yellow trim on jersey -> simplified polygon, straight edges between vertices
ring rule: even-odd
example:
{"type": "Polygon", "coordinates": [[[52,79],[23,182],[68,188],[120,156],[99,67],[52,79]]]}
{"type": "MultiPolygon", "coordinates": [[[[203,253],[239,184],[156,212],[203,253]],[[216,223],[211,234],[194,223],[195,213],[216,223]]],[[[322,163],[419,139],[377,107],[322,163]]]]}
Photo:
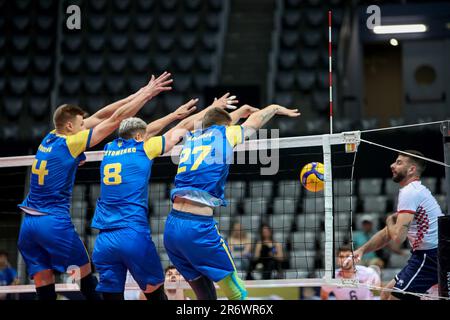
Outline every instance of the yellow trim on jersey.
{"type": "Polygon", "coordinates": [[[151,160],[164,153],[164,137],[162,136],[157,136],[149,139],[144,142],[144,150],[149,159],[151,160]]]}
{"type": "Polygon", "coordinates": [[[233,147],[237,145],[238,144],[242,143],[242,139],[243,131],[242,127],[239,125],[235,125],[233,126],[228,126],[226,129],[226,136],[228,141],[233,147]]]}
{"type": "Polygon", "coordinates": [[[66,139],[67,137],[66,135],[58,134],[56,131],[56,129],[53,130],[49,133],[51,133],[57,136],[58,137],[60,137],[66,139]]]}
{"type": "Polygon", "coordinates": [[[84,130],[77,133],[77,134],[66,136],[66,143],[73,158],[77,157],[88,148],[88,146],[91,134],[91,129],[87,130],[84,130]]]}

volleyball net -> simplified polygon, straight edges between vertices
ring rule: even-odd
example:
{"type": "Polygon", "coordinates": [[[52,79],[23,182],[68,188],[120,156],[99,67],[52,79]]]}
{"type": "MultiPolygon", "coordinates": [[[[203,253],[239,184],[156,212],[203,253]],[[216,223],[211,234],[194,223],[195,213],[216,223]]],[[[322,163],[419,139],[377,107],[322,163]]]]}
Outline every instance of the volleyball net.
{"type": "MultiPolygon", "coordinates": [[[[228,243],[237,270],[248,288],[295,287],[319,287],[323,285],[362,286],[355,280],[335,279],[335,271],[338,267],[335,256],[338,248],[346,244],[354,247],[354,230],[358,230],[363,220],[370,219],[374,224],[375,231],[382,227],[388,211],[393,211],[398,188],[390,179],[359,177],[357,172],[360,161],[377,161],[377,153],[372,148],[383,149],[394,161],[397,151],[381,148],[367,136],[362,140],[360,130],[333,134],[284,138],[272,137],[267,139],[260,132],[260,138],[248,141],[236,147],[225,191],[228,206],[214,209],[214,214],[220,233],[228,243]],[[322,162],[324,189],[316,192],[309,191],[302,185],[300,174],[303,167],[312,162],[322,162]],[[266,241],[261,241],[266,236],[272,239],[269,251],[266,241]]],[[[9,253],[11,263],[17,266],[20,285],[0,287],[0,292],[7,293],[34,292],[33,282],[27,277],[25,265],[17,249],[17,238],[20,227],[21,216],[17,207],[27,193],[29,176],[34,156],[0,158],[0,177],[3,182],[0,186],[1,217],[0,234],[1,247],[9,253]]],[[[71,214],[72,222],[91,256],[98,232],[90,226],[100,192],[100,165],[103,155],[102,151],[86,152],[87,162],[78,169],[72,199],[71,214]]],[[[163,267],[171,264],[163,244],[164,223],[172,205],[169,196],[177,168],[176,164],[181,147],[177,145],[172,152],[164,154],[155,160],[149,185],[149,227],[163,267]]],[[[445,179],[430,177],[423,182],[435,185],[432,189],[444,211],[446,200],[444,185],[445,179]]],[[[77,284],[67,275],[60,275],[56,289],[61,292],[78,290],[77,284]]],[[[397,267],[391,269],[397,271],[406,264],[406,260],[390,262],[397,267]]],[[[185,280],[168,286],[189,288],[185,280]]],[[[138,289],[137,285],[127,285],[127,289],[138,289]]],[[[385,275],[392,280],[395,273],[385,275]]]]}

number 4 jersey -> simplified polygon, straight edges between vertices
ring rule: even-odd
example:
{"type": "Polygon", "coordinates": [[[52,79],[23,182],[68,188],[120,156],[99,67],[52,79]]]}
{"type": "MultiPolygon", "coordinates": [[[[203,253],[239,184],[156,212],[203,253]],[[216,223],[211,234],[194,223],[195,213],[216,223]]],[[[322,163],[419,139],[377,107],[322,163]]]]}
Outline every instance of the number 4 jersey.
{"type": "Polygon", "coordinates": [[[172,202],[176,196],[213,207],[220,206],[226,206],[226,202],[224,198],[224,189],[229,170],[229,166],[233,159],[233,147],[243,142],[243,128],[240,126],[228,126],[214,125],[202,130],[198,130],[188,133],[187,137],[180,156],[180,161],[175,179],[175,187],[171,192],[171,196],[172,202]]]}
{"type": "Polygon", "coordinates": [[[151,170],[154,158],[164,153],[164,149],[165,141],[163,136],[157,136],[144,141],[139,142],[134,139],[130,139],[126,140],[119,138],[107,144],[104,149],[105,153],[100,167],[101,181],[101,189],[94,216],[91,227],[103,230],[127,227],[148,230],[148,187],[151,174],[151,170]]]}
{"type": "Polygon", "coordinates": [[[25,212],[29,214],[40,215],[56,215],[70,219],[70,202],[77,168],[81,161],[85,160],[84,152],[89,145],[92,132],[92,129],[80,131],[76,134],[67,136],[58,134],[54,131],[50,132],[42,141],[35,156],[31,172],[29,193],[23,202],[18,206],[25,212]]]}

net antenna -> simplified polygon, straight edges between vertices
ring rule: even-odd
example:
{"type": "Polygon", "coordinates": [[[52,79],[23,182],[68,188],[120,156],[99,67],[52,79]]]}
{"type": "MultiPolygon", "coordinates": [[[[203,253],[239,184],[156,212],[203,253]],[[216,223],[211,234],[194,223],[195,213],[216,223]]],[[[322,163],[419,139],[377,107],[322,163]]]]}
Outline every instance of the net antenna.
{"type": "Polygon", "coordinates": [[[334,133],[333,132],[333,109],[332,88],[332,84],[333,86],[332,79],[332,39],[331,35],[332,31],[332,10],[328,11],[328,44],[329,66],[329,108],[330,130],[330,134],[334,133]]]}

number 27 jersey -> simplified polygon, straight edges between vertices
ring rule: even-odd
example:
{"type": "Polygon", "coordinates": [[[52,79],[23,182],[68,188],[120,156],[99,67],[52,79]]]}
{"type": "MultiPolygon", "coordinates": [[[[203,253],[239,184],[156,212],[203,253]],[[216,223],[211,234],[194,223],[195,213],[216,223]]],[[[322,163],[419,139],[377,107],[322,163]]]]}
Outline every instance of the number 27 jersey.
{"type": "Polygon", "coordinates": [[[243,142],[243,129],[240,125],[232,126],[214,125],[202,130],[197,130],[188,134],[180,155],[180,160],[176,177],[175,178],[175,187],[171,192],[171,197],[172,201],[177,197],[183,198],[210,206],[214,207],[219,206],[226,206],[226,202],[224,198],[224,189],[229,170],[229,166],[233,159],[233,148],[238,144],[243,142]]]}

